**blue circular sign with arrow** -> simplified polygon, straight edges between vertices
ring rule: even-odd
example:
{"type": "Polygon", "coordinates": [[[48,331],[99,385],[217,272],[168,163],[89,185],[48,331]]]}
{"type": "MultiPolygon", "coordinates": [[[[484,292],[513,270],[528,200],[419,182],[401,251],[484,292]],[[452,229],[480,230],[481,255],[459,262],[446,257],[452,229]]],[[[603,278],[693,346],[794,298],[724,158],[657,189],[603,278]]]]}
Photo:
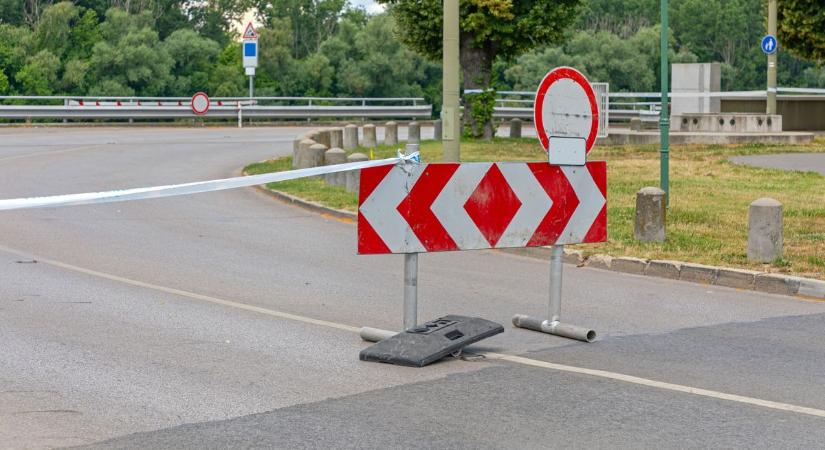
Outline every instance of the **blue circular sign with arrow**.
{"type": "Polygon", "coordinates": [[[768,55],[772,55],[772,54],[776,53],[777,48],[778,44],[775,36],[771,35],[767,35],[762,38],[761,43],[761,48],[764,53],[768,55]]]}

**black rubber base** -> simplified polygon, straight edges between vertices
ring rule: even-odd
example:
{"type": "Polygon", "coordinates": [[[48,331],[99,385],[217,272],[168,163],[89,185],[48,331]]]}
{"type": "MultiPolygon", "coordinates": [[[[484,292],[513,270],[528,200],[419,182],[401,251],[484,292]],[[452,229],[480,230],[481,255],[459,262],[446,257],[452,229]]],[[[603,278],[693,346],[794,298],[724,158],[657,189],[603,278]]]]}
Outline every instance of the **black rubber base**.
{"type": "Polygon", "coordinates": [[[405,366],[422,367],[439,360],[462,349],[466,346],[497,334],[504,332],[503,325],[484,319],[452,315],[448,315],[413,328],[381,341],[361,351],[359,356],[361,360],[387,363],[405,366]]]}

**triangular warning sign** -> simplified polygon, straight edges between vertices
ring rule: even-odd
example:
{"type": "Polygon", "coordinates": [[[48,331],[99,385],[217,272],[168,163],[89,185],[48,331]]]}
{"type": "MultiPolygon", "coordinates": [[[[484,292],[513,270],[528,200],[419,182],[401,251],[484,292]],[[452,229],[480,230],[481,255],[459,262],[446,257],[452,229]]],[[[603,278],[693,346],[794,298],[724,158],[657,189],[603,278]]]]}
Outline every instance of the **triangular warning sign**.
{"type": "Polygon", "coordinates": [[[243,34],[243,39],[246,40],[256,40],[258,39],[258,35],[256,31],[253,26],[252,22],[249,22],[243,34]]]}

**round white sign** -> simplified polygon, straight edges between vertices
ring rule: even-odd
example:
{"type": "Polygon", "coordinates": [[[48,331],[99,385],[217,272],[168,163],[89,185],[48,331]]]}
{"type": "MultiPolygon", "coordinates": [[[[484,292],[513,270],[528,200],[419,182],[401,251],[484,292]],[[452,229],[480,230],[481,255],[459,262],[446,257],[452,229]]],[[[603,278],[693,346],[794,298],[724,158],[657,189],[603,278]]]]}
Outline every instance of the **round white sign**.
{"type": "Polygon", "coordinates": [[[572,68],[566,67],[562,67],[551,70],[544,78],[538,89],[534,103],[534,121],[539,139],[544,149],[548,151],[551,138],[580,138],[585,140],[586,152],[589,152],[595,142],[598,129],[599,119],[598,106],[594,92],[590,84],[580,72],[572,68]]]}
{"type": "Polygon", "coordinates": [[[191,100],[191,108],[194,114],[198,115],[202,115],[209,111],[210,104],[210,100],[206,93],[200,92],[194,94],[191,100]]]}

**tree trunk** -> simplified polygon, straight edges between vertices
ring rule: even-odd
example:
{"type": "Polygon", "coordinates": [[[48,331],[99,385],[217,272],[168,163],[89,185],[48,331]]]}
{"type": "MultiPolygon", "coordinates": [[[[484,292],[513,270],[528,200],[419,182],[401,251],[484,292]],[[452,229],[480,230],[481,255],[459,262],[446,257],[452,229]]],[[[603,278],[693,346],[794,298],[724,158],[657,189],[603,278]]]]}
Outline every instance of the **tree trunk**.
{"type": "MultiPolygon", "coordinates": [[[[474,47],[472,43],[474,35],[467,33],[461,33],[460,42],[460,64],[462,69],[464,89],[480,89],[484,90],[490,88],[494,50],[489,44],[479,47],[474,47]]],[[[477,123],[472,114],[472,102],[464,101],[464,123],[470,126],[473,136],[480,136],[484,139],[490,139],[494,136],[492,120],[482,123],[477,123]]]]}

